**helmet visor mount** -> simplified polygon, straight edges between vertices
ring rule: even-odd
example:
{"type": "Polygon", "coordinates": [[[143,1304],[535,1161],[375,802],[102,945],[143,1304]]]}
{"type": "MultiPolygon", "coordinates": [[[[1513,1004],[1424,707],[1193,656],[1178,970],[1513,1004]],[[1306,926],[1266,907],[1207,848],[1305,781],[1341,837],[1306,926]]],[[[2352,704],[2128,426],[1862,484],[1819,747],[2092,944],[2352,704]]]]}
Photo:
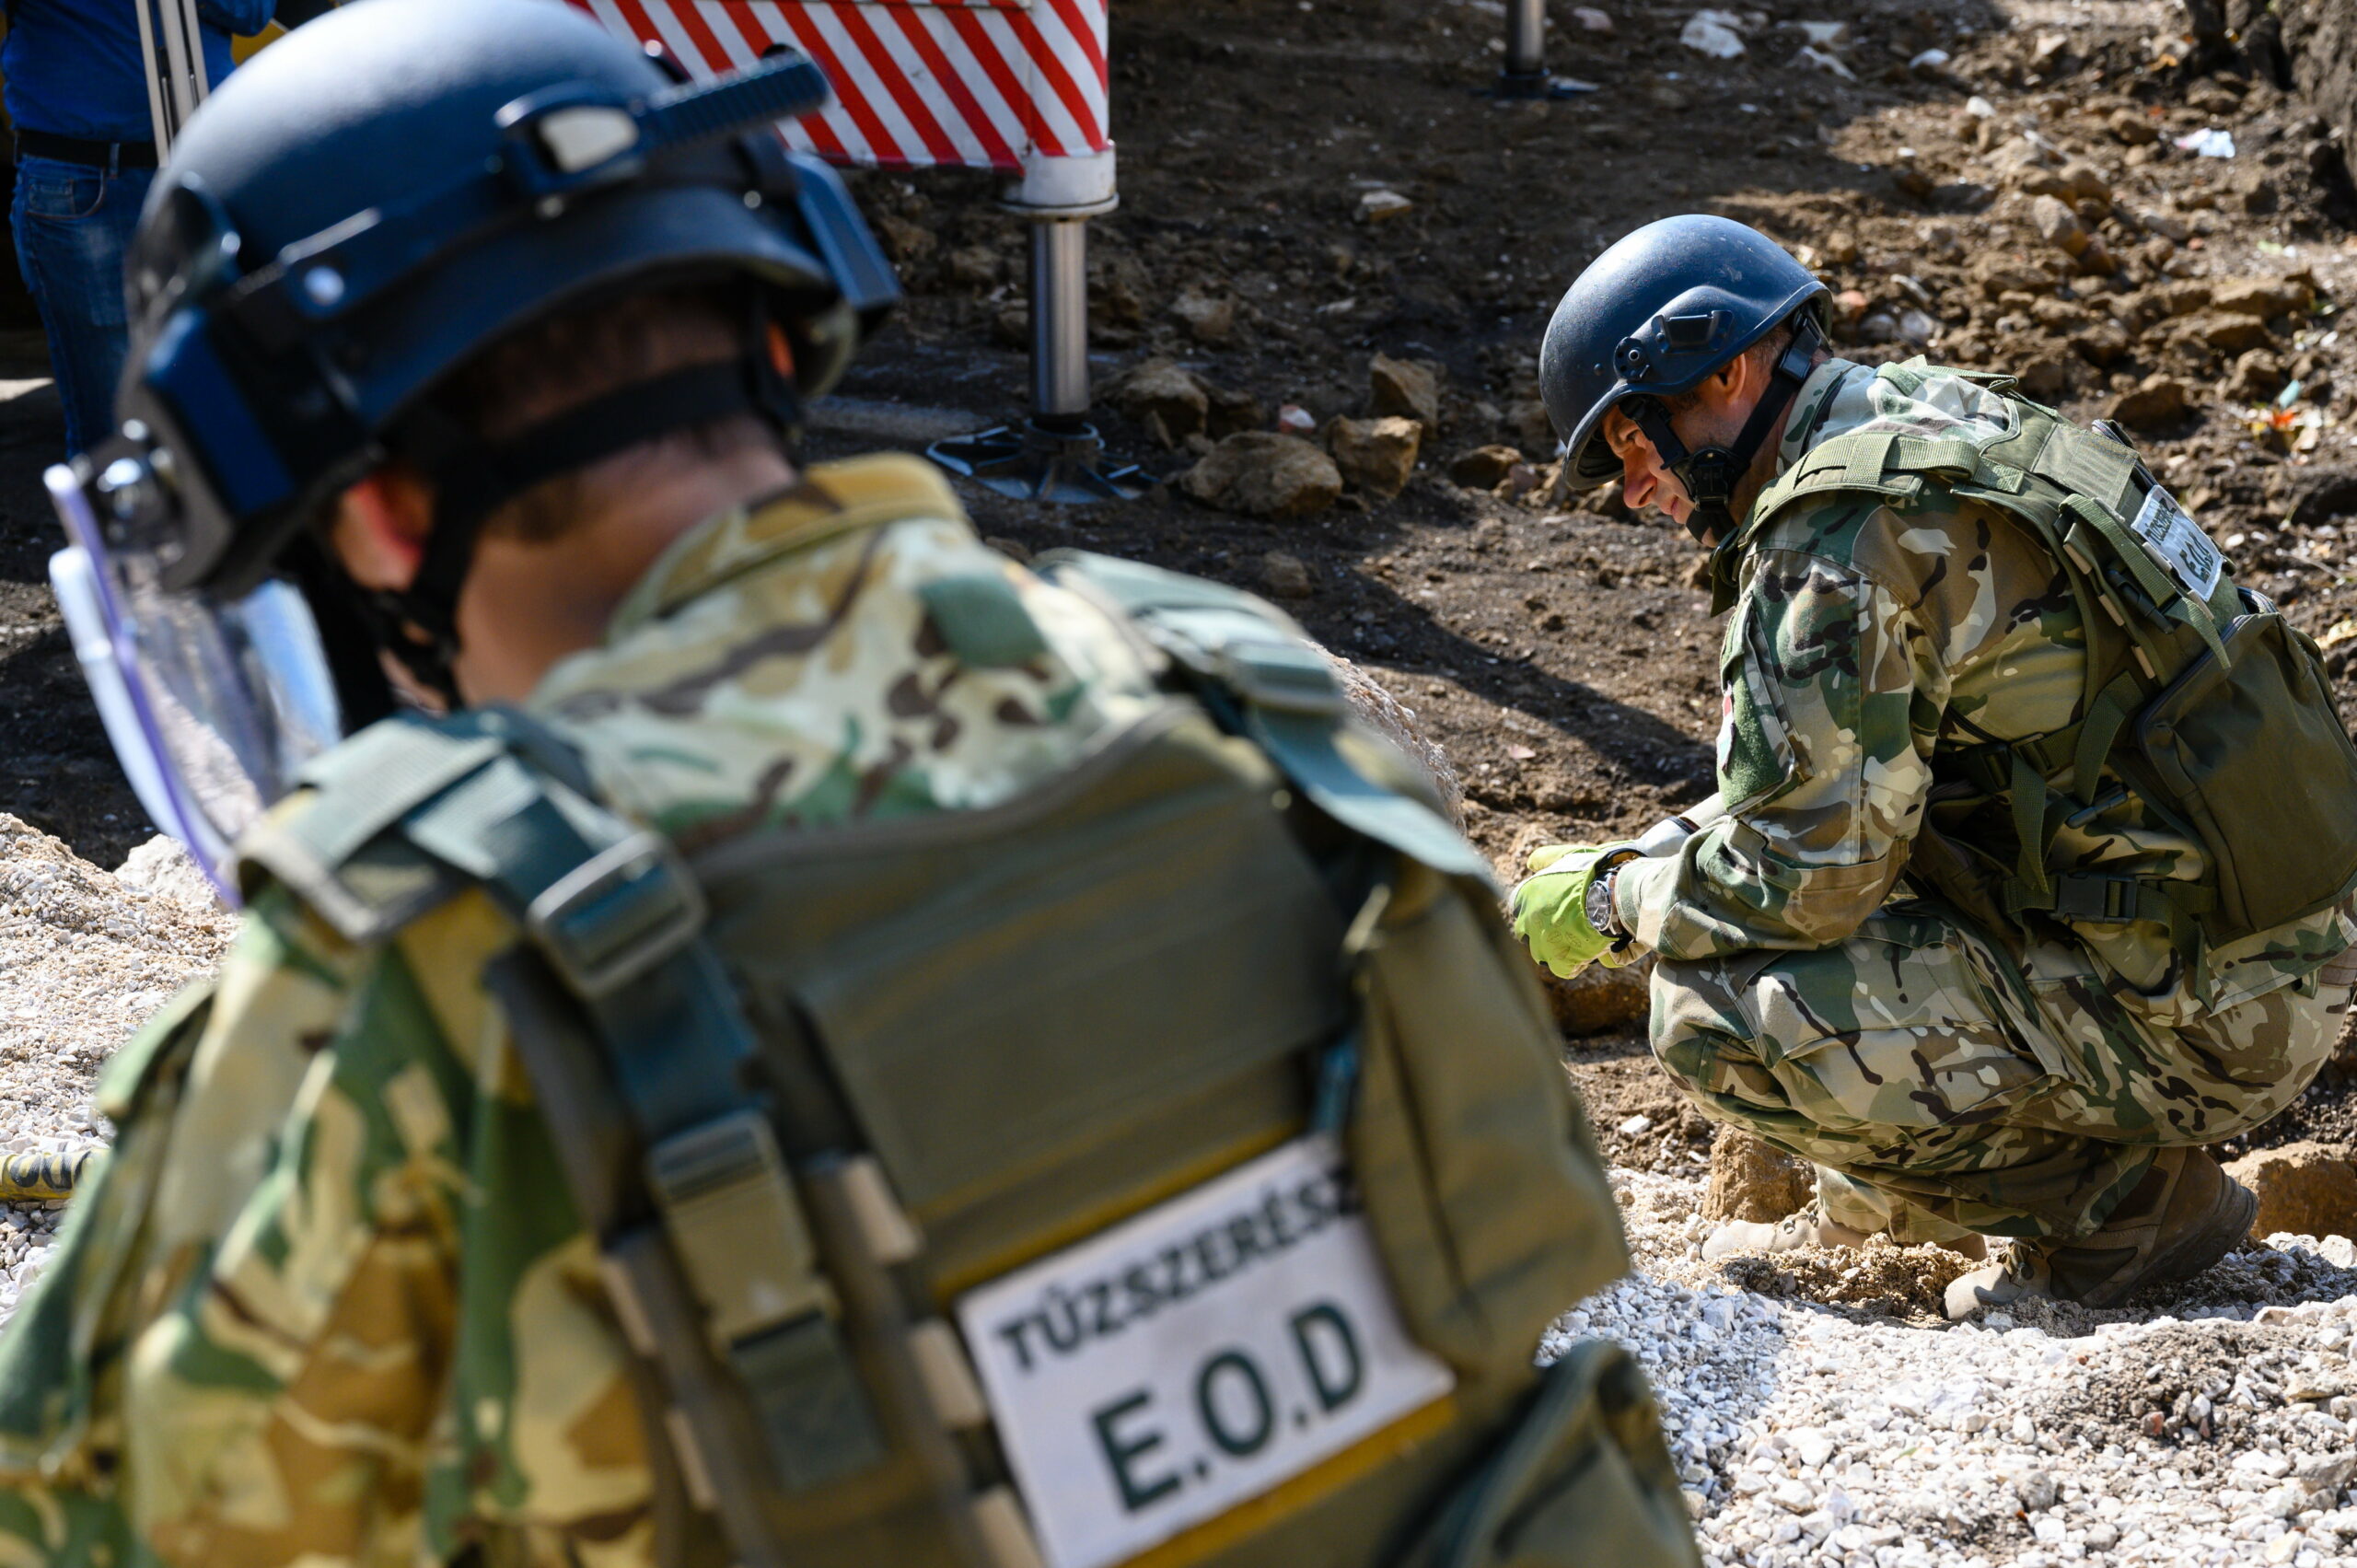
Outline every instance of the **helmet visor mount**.
{"type": "Polygon", "coordinates": [[[301,767],[343,736],[336,686],[317,623],[303,593],[284,578],[271,576],[236,598],[160,586],[165,562],[152,541],[170,538],[171,485],[155,453],[141,453],[128,430],[101,468],[52,466],[44,480],[71,542],[51,559],[51,575],[69,633],[110,740],[141,802],[159,827],[180,840],[230,906],[239,901],[228,864],[231,845],[295,785],[301,767]]]}

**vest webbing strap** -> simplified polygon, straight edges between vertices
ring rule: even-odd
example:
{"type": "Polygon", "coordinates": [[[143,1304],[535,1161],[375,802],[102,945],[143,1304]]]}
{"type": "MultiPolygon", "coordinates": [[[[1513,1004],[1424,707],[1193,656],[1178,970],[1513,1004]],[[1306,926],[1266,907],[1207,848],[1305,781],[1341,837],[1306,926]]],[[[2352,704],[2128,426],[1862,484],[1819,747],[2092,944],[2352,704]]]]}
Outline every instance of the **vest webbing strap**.
{"type": "MultiPolygon", "coordinates": [[[[845,1341],[808,1220],[752,1086],[756,1045],[730,977],[704,936],[702,894],[664,839],[641,831],[517,754],[538,758],[559,743],[521,714],[486,710],[439,722],[378,726],[368,749],[372,764],[406,782],[394,829],[412,847],[483,889],[516,921],[586,1028],[514,1022],[517,1048],[548,1107],[617,1106],[644,1159],[640,1176],[660,1227],[619,1214],[614,1180],[578,1157],[561,1160],[586,1224],[620,1225],[598,1237],[619,1315],[674,1401],[665,1425],[699,1502],[716,1512],[742,1563],[784,1568],[757,1503],[768,1486],[802,1492],[868,1468],[886,1455],[877,1418],[845,1341]],[[731,1388],[743,1399],[756,1439],[723,1407],[731,1388]],[[648,1333],[648,1318],[685,1327],[685,1332],[648,1333]]],[[[561,1154],[581,1128],[552,1125],[561,1154]]],[[[323,829],[344,841],[358,830],[340,824],[323,829]]]]}
{"type": "Polygon", "coordinates": [[[2002,896],[2008,915],[2032,910],[2084,923],[2121,923],[2143,920],[2169,927],[2174,933],[2181,929],[2184,922],[2210,911],[2216,904],[2214,892],[2195,883],[2107,876],[2099,873],[2069,873],[2053,877],[2049,889],[2037,894],[2009,883],[2002,896]]]}
{"type": "Polygon", "coordinates": [[[1895,437],[1887,433],[1861,434],[1856,442],[1845,444],[1838,478],[1829,477],[1829,482],[1855,486],[1874,485],[1883,481],[1887,457],[1895,437]]]}
{"type": "Polygon", "coordinates": [[[1042,557],[1037,564],[1059,582],[1077,585],[1108,599],[1185,674],[1194,693],[1223,725],[1251,738],[1312,803],[1342,826],[1444,873],[1489,880],[1495,875],[1486,858],[1427,805],[1366,776],[1337,743],[1350,707],[1328,660],[1276,610],[1243,593],[1134,563],[1079,552],[1060,551],[1042,557]]]}
{"type": "Polygon", "coordinates": [[[2045,850],[2055,826],[2056,816],[2044,776],[2019,749],[2011,750],[2009,794],[2012,820],[2017,842],[2016,877],[2035,895],[2043,897],[2051,891],[2045,866],[2045,850]]]}
{"type": "Polygon", "coordinates": [[[2104,686],[2080,723],[2073,755],[2073,793],[2084,807],[2096,801],[2096,791],[2102,769],[2119,734],[2135,713],[2142,694],[2133,673],[2123,670],[2104,686]]]}

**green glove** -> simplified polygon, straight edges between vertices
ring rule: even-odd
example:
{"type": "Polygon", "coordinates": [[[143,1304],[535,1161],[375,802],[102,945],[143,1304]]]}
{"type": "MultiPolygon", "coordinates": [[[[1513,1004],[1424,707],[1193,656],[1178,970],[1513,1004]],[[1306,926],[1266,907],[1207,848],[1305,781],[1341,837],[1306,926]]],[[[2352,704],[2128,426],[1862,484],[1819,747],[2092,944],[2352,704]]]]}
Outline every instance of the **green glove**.
{"type": "Polygon", "coordinates": [[[1584,902],[1595,877],[1634,854],[1633,846],[1624,842],[1603,845],[1547,845],[1529,852],[1526,863],[1532,874],[1516,886],[1511,900],[1514,931],[1537,960],[1559,977],[1570,978],[1590,963],[1608,958],[1614,940],[1595,929],[1586,917],[1584,902]]]}

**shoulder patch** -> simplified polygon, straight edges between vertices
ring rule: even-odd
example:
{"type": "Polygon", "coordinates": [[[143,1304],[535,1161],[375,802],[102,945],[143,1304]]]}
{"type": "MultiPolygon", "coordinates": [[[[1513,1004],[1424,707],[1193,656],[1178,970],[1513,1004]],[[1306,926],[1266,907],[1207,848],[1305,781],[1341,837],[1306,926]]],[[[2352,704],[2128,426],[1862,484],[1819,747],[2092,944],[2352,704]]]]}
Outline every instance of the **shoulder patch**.
{"type": "Polygon", "coordinates": [[[1747,594],[1730,618],[1722,654],[1722,721],[1716,747],[1716,770],[1720,793],[1729,809],[1762,802],[1806,775],[1791,741],[1788,724],[1775,686],[1756,645],[1756,600],[1747,594]]]}
{"type": "Polygon", "coordinates": [[[946,576],[922,585],[917,593],[951,651],[965,664],[977,668],[1018,668],[1049,652],[1049,646],[1015,587],[1003,573],[976,573],[946,576]]]}

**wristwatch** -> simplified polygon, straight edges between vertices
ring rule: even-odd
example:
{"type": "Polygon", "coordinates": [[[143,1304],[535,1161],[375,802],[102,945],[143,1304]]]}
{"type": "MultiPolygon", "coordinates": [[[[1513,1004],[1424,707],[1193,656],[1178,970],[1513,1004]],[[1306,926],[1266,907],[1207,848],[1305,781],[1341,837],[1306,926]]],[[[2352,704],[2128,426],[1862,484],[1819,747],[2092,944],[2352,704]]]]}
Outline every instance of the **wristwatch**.
{"type": "Polygon", "coordinates": [[[1613,899],[1619,868],[1617,865],[1591,881],[1584,899],[1584,912],[1592,929],[1601,935],[1625,940],[1629,935],[1618,919],[1613,899]]]}

